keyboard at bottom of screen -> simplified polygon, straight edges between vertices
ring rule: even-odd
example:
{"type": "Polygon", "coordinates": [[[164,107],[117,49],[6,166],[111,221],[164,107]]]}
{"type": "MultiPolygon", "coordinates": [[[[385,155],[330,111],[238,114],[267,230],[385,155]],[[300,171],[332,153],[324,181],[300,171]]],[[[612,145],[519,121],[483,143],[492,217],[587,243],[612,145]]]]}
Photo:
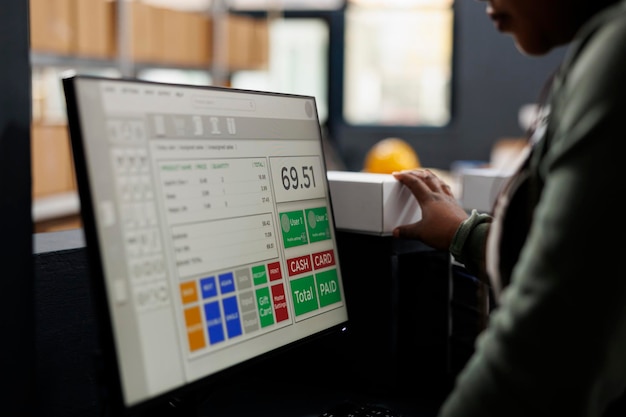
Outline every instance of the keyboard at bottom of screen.
{"type": "Polygon", "coordinates": [[[383,406],[374,404],[365,404],[349,402],[344,402],[327,410],[318,416],[321,417],[407,417],[400,413],[383,406]]]}

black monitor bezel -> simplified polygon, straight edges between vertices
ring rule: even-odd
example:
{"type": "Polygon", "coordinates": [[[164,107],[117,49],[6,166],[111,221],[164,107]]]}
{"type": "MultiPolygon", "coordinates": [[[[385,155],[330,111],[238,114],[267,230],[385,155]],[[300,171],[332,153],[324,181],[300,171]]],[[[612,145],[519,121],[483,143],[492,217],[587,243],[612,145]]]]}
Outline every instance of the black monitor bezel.
{"type": "MultiPolygon", "coordinates": [[[[78,75],[74,74],[61,78],[65,98],[70,141],[78,191],[88,264],[91,297],[93,305],[97,332],[99,350],[95,352],[97,379],[100,405],[107,414],[118,416],[157,414],[168,410],[175,415],[193,415],[197,408],[211,393],[211,386],[218,382],[232,377],[261,362],[329,335],[344,335],[349,329],[349,319],[315,333],[202,378],[130,406],[125,405],[119,368],[119,361],[115,343],[115,334],[110,311],[96,222],[85,149],[83,143],[83,132],[75,82],[80,79],[84,79],[162,85],[176,87],[190,87],[216,91],[237,91],[249,93],[316,99],[309,96],[214,86],[203,86],[156,82],[132,78],[113,78],[91,75],[78,75]]],[[[332,202],[328,191],[329,209],[333,215],[332,202]]],[[[327,171],[326,160],[322,158],[323,170],[327,171]]],[[[335,253],[336,261],[340,268],[339,254],[335,253]]],[[[329,191],[327,176],[323,178],[329,191]]],[[[336,241],[337,231],[334,227],[333,231],[336,241]]],[[[323,141],[319,144],[324,151],[323,141]]]]}

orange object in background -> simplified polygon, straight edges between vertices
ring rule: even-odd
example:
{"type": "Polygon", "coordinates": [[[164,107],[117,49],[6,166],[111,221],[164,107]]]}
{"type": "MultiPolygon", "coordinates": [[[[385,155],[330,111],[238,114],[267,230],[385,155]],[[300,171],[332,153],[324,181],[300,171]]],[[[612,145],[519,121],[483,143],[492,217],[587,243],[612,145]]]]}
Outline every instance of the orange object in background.
{"type": "Polygon", "coordinates": [[[389,174],[393,172],[409,169],[420,168],[421,166],[419,158],[412,146],[405,141],[399,138],[386,138],[376,143],[366,154],[364,166],[364,171],[372,173],[382,173],[389,174]]]}

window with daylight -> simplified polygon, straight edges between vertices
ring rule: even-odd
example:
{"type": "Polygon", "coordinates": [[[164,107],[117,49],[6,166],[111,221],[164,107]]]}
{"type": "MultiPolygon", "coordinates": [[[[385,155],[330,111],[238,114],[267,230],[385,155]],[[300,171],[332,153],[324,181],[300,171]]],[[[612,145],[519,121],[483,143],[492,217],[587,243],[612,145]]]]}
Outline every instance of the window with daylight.
{"type": "Polygon", "coordinates": [[[356,125],[443,126],[449,123],[451,116],[451,97],[453,30],[453,0],[350,0],[346,10],[344,93],[343,117],[348,123],[356,125]]]}

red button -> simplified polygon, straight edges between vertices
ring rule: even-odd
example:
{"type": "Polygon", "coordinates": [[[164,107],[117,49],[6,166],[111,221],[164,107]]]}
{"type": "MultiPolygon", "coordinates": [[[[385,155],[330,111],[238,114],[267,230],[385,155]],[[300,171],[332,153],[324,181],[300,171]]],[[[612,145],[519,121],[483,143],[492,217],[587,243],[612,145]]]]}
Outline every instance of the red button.
{"type": "Polygon", "coordinates": [[[282,278],[282,273],[279,261],[274,263],[271,263],[267,265],[269,273],[269,277],[270,281],[273,281],[278,280],[282,278]]]}
{"type": "Polygon", "coordinates": [[[280,322],[288,319],[288,312],[286,300],[284,290],[283,284],[278,284],[271,287],[272,296],[276,321],[280,322]]]}
{"type": "Polygon", "coordinates": [[[319,269],[335,265],[335,258],[333,249],[326,251],[313,254],[313,265],[315,269],[319,269]]]}
{"type": "Polygon", "coordinates": [[[288,269],[289,273],[289,276],[292,276],[312,271],[312,264],[310,255],[305,255],[307,256],[303,256],[287,260],[288,269]]]}

